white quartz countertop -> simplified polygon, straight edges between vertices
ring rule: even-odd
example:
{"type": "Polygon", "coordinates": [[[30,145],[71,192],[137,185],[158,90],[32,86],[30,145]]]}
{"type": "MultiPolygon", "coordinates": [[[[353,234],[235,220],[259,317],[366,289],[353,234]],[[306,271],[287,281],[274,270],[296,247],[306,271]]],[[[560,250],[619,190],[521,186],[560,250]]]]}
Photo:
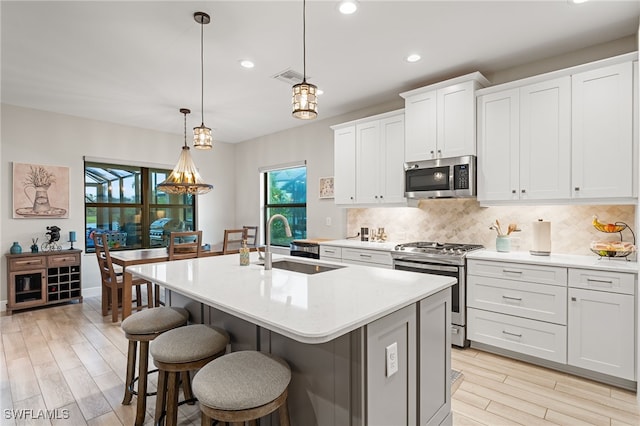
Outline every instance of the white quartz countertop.
{"type": "Polygon", "coordinates": [[[339,240],[332,240],[320,242],[320,246],[330,246],[346,248],[377,250],[389,252],[393,250],[398,243],[390,241],[380,242],[375,242],[361,241],[358,239],[349,240],[345,239],[339,240]]]}
{"type": "Polygon", "coordinates": [[[257,265],[257,253],[252,252],[250,266],[240,266],[238,254],[138,265],[126,269],[134,275],[143,277],[200,302],[300,342],[313,344],[327,342],[451,286],[456,282],[454,278],[356,265],[351,265],[274,255],[273,260],[285,259],[306,263],[339,265],[343,268],[311,275],[278,269],[267,271],[261,265],[257,265]]]}
{"type": "Polygon", "coordinates": [[[638,263],[625,260],[624,258],[599,258],[598,256],[563,254],[558,254],[552,253],[548,256],[541,256],[531,255],[528,251],[500,252],[484,249],[473,251],[467,254],[467,259],[493,260],[553,266],[568,267],[624,272],[639,273],[638,263]]]}

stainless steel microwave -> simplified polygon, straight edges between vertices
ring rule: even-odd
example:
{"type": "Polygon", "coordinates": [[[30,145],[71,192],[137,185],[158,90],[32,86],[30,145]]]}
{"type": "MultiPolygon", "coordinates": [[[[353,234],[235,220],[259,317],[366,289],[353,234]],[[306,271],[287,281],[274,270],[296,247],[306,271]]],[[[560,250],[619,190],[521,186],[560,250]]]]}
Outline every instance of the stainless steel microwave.
{"type": "Polygon", "coordinates": [[[468,198],[476,196],[476,156],[463,156],[459,157],[444,158],[405,163],[405,196],[409,199],[440,198],[468,198]]]}

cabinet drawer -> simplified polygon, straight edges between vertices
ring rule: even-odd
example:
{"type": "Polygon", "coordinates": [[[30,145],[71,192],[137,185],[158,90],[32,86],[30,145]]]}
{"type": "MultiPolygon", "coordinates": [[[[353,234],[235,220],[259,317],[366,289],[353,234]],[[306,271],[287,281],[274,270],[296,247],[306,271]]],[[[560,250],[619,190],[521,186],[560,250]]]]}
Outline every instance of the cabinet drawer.
{"type": "Polygon", "coordinates": [[[330,246],[320,246],[320,257],[321,259],[326,258],[332,258],[341,259],[342,257],[342,248],[338,247],[330,246]]]}
{"type": "Polygon", "coordinates": [[[36,268],[42,268],[46,267],[46,257],[42,256],[32,257],[22,257],[14,258],[10,259],[9,271],[13,271],[26,270],[36,268]]]}
{"type": "Polygon", "coordinates": [[[508,279],[514,281],[526,281],[544,284],[566,286],[567,282],[567,269],[562,267],[544,266],[505,262],[498,262],[477,260],[469,259],[467,273],[480,276],[508,279]]]}
{"type": "Polygon", "coordinates": [[[537,320],[541,320],[558,324],[566,325],[567,297],[567,288],[553,285],[519,282],[502,279],[482,277],[470,275],[468,279],[467,294],[467,305],[471,307],[537,320]]]}
{"type": "Polygon", "coordinates": [[[579,269],[569,269],[569,287],[605,291],[615,293],[629,294],[631,295],[635,294],[635,281],[636,275],[631,273],[626,273],[607,271],[603,271],[579,269]]]}
{"type": "Polygon", "coordinates": [[[468,336],[470,340],[560,363],[567,364],[567,330],[565,326],[507,315],[468,308],[468,336]]]}
{"type": "Polygon", "coordinates": [[[390,252],[379,251],[373,250],[361,250],[346,248],[342,248],[342,260],[350,260],[369,263],[373,263],[383,265],[392,265],[392,260],[390,252]]]}
{"type": "Polygon", "coordinates": [[[48,267],[55,267],[71,265],[79,263],[79,254],[75,253],[70,253],[66,254],[53,255],[48,257],[48,267]]]}

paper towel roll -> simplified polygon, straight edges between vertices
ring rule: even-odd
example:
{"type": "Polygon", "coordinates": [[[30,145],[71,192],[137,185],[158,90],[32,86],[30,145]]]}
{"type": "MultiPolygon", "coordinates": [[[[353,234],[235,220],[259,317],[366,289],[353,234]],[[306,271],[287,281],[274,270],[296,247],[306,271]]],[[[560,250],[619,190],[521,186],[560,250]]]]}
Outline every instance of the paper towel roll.
{"type": "Polygon", "coordinates": [[[541,218],[537,221],[532,223],[532,247],[530,251],[531,255],[550,255],[551,251],[551,223],[548,221],[543,221],[541,218]]]}

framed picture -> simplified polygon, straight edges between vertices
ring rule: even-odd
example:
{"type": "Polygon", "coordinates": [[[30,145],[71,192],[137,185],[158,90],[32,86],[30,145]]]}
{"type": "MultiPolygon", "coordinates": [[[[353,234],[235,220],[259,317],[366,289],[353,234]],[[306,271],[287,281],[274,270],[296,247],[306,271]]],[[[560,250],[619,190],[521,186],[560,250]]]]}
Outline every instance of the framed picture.
{"type": "Polygon", "coordinates": [[[334,198],[334,177],[321,177],[319,180],[319,198],[323,199],[334,198]]]}
{"type": "Polygon", "coordinates": [[[69,167],[17,163],[13,162],[13,218],[68,218],[69,204],[69,167]]]}

